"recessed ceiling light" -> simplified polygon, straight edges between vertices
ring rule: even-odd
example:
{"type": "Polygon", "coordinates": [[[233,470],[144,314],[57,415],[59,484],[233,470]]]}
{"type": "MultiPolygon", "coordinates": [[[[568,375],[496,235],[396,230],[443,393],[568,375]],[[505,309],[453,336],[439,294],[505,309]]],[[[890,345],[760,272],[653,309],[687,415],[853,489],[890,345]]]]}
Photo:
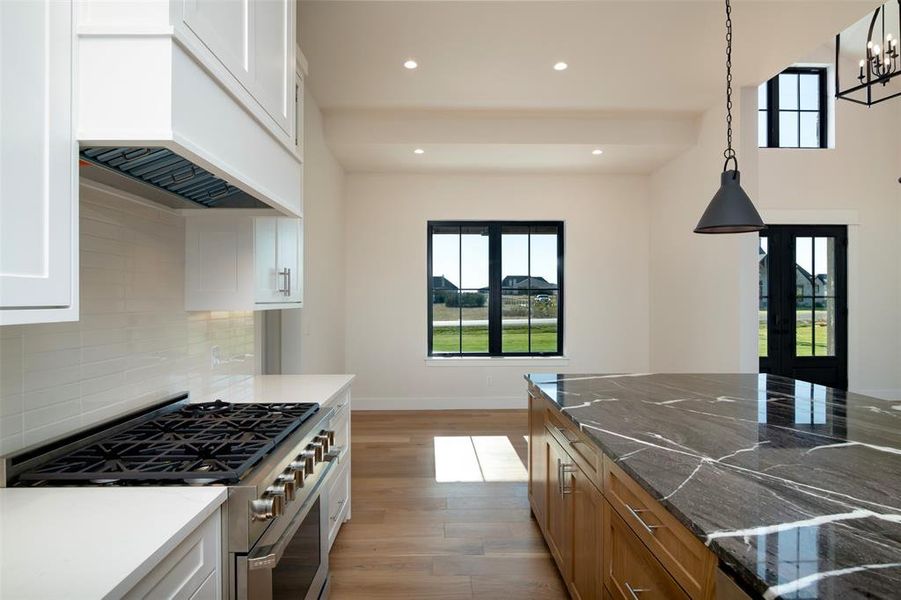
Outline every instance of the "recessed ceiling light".
{"type": "Polygon", "coordinates": [[[420,155],[424,154],[424,149],[420,148],[416,148],[413,152],[415,154],[420,155]]]}
{"type": "Polygon", "coordinates": [[[569,65],[565,62],[560,61],[562,62],[558,62],[553,65],[553,69],[557,71],[563,71],[567,69],[569,65]]]}
{"type": "Polygon", "coordinates": [[[596,155],[601,155],[603,154],[603,150],[599,149],[595,148],[597,149],[592,150],[591,154],[598,156],[596,155]]]}
{"type": "Polygon", "coordinates": [[[407,59],[403,64],[404,67],[409,70],[413,70],[417,68],[418,67],[418,63],[416,60],[412,59],[407,59]]]}

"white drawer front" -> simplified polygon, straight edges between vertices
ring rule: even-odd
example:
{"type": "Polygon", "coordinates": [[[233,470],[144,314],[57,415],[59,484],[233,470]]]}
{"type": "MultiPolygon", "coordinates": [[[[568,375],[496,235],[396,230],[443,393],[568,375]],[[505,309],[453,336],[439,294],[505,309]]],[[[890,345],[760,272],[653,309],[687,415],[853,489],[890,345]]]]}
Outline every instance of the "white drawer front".
{"type": "Polygon", "coordinates": [[[329,548],[331,548],[341,526],[348,514],[350,502],[350,467],[349,462],[345,462],[340,468],[334,479],[332,487],[328,493],[329,533],[329,548]]]}
{"type": "Polygon", "coordinates": [[[218,510],[167,556],[126,595],[126,599],[180,599],[189,600],[193,598],[203,599],[220,597],[219,582],[220,548],[220,516],[218,510]]]}

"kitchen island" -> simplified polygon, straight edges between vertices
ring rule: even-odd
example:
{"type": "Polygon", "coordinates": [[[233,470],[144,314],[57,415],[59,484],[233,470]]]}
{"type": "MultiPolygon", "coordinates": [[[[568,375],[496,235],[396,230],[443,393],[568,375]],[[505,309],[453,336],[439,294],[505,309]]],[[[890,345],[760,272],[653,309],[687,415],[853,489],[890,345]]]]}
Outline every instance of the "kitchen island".
{"type": "Polygon", "coordinates": [[[901,403],[876,399],[775,376],[750,374],[680,374],[586,375],[530,374],[530,495],[532,507],[571,591],[578,596],[609,594],[613,597],[756,598],[898,598],[901,591],[901,403]],[[587,548],[596,552],[594,561],[583,559],[587,548]],[[592,583],[591,570],[596,566],[601,572],[592,583]]]}

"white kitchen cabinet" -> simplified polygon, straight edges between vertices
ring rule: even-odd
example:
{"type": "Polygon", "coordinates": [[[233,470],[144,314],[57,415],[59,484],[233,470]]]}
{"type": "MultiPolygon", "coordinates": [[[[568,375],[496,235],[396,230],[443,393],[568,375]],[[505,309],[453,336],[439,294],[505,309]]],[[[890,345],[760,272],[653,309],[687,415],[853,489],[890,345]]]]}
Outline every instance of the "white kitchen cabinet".
{"type": "Polygon", "coordinates": [[[160,599],[211,600],[223,597],[221,567],[222,561],[220,511],[217,510],[157,565],[133,588],[124,596],[125,600],[152,599],[160,599]]]}
{"type": "Polygon", "coordinates": [[[282,131],[293,138],[294,117],[295,0],[220,0],[213,2],[206,0],[176,0],[176,11],[180,2],[182,19],[175,27],[182,35],[195,36],[212,55],[250,94],[282,131]]]}
{"type": "Polygon", "coordinates": [[[303,299],[302,238],[303,225],[301,219],[260,214],[256,211],[245,214],[211,214],[202,212],[188,215],[186,230],[186,275],[185,280],[186,310],[260,310],[294,308],[301,308],[303,299]]]}
{"type": "Polygon", "coordinates": [[[351,518],[351,436],[350,425],[351,403],[351,393],[349,389],[336,399],[333,404],[335,412],[331,427],[335,434],[335,447],[341,450],[338,467],[327,494],[328,508],[329,548],[330,550],[343,523],[351,518]]]}
{"type": "Polygon", "coordinates": [[[78,228],[77,148],[73,133],[73,69],[72,2],[0,2],[0,165],[0,325],[9,324],[77,320],[78,274],[77,232],[78,228]]]}

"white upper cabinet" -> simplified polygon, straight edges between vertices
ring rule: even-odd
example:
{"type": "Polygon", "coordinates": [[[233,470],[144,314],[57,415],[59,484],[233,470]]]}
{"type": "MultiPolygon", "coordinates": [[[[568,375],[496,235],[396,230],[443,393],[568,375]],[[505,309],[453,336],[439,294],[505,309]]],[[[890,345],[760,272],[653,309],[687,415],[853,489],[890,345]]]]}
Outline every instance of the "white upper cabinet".
{"type": "Polygon", "coordinates": [[[294,37],[295,33],[295,1],[291,0],[183,0],[182,22],[232,75],[247,89],[259,104],[284,133],[293,136],[294,117],[293,91],[295,55],[294,37]]]}
{"type": "Polygon", "coordinates": [[[187,216],[186,241],[186,267],[185,276],[186,310],[258,310],[296,308],[302,307],[302,263],[303,225],[301,219],[265,215],[253,214],[202,214],[187,216]]]}
{"type": "Polygon", "coordinates": [[[73,7],[71,2],[0,1],[0,325],[6,324],[77,320],[77,236],[78,202],[75,146],[72,123],[73,85],[72,23],[73,7]]]}
{"type": "Polygon", "coordinates": [[[184,0],[183,11],[183,22],[224,66],[240,81],[249,81],[252,76],[250,54],[252,40],[250,0],[221,0],[214,2],[207,0],[184,0]]]}

